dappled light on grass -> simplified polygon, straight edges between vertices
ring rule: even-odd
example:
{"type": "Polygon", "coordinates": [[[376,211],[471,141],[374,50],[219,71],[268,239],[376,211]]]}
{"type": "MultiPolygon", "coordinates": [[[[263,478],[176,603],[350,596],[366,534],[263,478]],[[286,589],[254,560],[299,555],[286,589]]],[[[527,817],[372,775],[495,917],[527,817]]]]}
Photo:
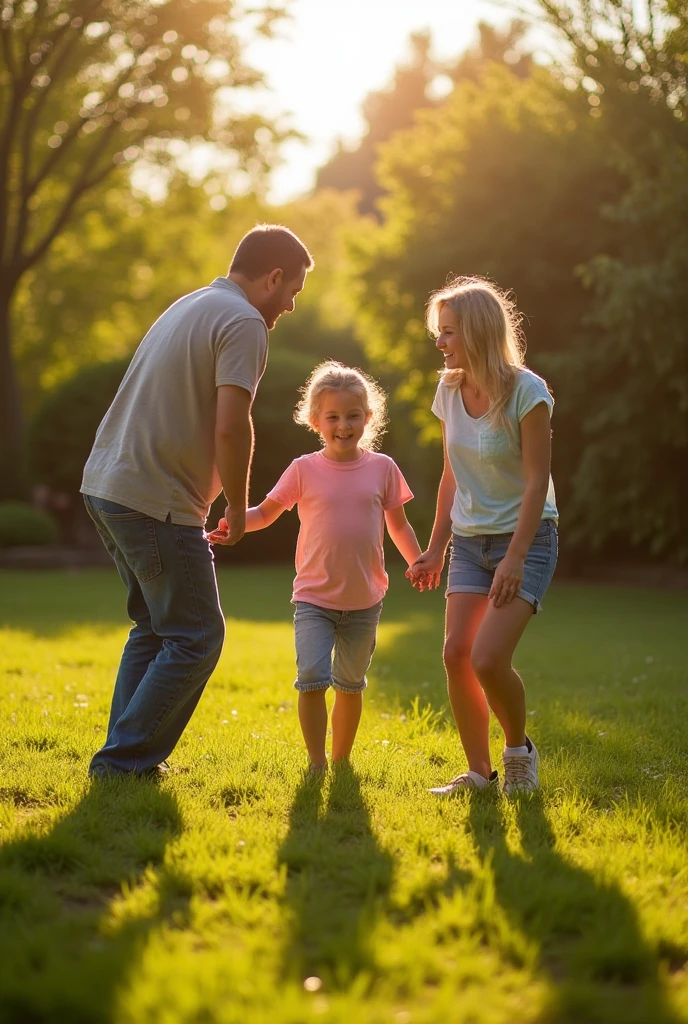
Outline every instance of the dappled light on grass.
{"type": "MultiPolygon", "coordinates": [[[[688,608],[683,594],[555,585],[517,654],[529,691],[529,723],[543,756],[541,796],[511,804],[495,793],[437,802],[425,790],[465,768],[447,704],[441,657],[443,603],[441,595],[417,595],[393,573],[351,767],[311,780],[297,722],[289,568],[223,570],[220,581],[229,628],[223,657],[171,761],[173,774],[158,784],[129,780],[90,787],[86,779],[88,760],[102,740],[116,667],[127,629],[123,589],[114,573],[12,575],[12,586],[0,588],[0,1011],[9,1020],[179,1024],[204,1018],[223,1024],[296,1024],[305,1020],[497,1024],[511,1018],[531,1024],[583,1021],[677,1024],[688,1011],[687,764],[686,659],[680,628],[688,608]]],[[[493,756],[499,764],[500,737],[492,727],[493,756]]]]}

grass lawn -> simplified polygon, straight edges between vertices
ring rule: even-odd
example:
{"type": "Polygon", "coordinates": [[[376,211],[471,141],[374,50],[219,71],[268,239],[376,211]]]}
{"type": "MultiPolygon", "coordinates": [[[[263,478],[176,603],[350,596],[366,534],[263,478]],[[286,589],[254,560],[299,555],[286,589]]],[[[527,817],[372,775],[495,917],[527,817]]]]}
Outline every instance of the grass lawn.
{"type": "Polygon", "coordinates": [[[688,594],[583,586],[555,585],[517,653],[529,692],[530,728],[542,754],[542,793],[515,801],[481,793],[438,802],[425,791],[464,768],[447,708],[441,662],[442,596],[415,594],[396,573],[385,608],[352,770],[308,780],[295,711],[289,569],[238,569],[220,574],[229,634],[220,664],[172,760],[176,773],[159,783],[129,780],[88,785],[88,758],[103,739],[113,678],[126,631],[123,589],[113,570],[72,573],[0,573],[0,1022],[71,1024],[309,1024],[462,1024],[619,1022],[623,1024],[677,1024],[688,1017],[688,594]]]}

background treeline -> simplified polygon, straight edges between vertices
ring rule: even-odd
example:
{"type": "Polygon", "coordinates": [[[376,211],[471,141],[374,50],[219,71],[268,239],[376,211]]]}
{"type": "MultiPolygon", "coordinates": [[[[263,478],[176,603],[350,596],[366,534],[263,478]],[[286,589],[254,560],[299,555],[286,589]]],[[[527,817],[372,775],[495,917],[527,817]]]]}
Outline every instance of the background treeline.
{"type": "MultiPolygon", "coordinates": [[[[81,466],[123,367],[151,322],[175,298],[225,272],[234,243],[258,219],[282,220],[304,237],[318,263],[293,316],[283,317],[272,336],[270,363],[255,405],[257,449],[251,496],[259,501],[291,458],[316,446],[317,440],[290,422],[298,387],[316,362],[328,356],[363,365],[381,379],[391,393],[391,426],[383,448],[399,461],[417,495],[410,515],[424,538],[432,518],[439,464],[439,429],[429,411],[439,360],[422,324],[427,295],[451,274],[484,274],[514,291],[525,319],[529,365],[548,379],[555,393],[554,468],[566,551],[571,565],[597,556],[688,561],[688,130],[687,121],[688,13],[683,2],[650,3],[644,13],[624,2],[580,3],[535,2],[527,11],[552,29],[553,61],[532,57],[526,19],[499,30],[482,25],[474,48],[447,65],[435,62],[429,37],[417,35],[389,87],[366,101],[367,132],[356,148],[340,148],[319,174],[314,193],[279,210],[263,204],[258,186],[239,197],[216,172],[192,181],[168,160],[163,198],[132,190],[129,170],[120,167],[19,282],[12,303],[13,359],[24,416],[25,474],[4,474],[5,498],[16,498],[33,486],[58,517],[66,539],[74,534],[81,466]]],[[[291,558],[295,523],[294,515],[230,553],[232,558],[291,558]]]]}

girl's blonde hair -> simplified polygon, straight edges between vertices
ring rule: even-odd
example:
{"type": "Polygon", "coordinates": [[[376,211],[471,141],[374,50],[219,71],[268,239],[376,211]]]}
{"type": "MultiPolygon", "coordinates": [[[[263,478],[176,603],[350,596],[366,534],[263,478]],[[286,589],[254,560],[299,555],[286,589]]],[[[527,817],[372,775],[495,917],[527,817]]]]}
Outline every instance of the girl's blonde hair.
{"type": "Polygon", "coordinates": [[[322,397],[326,391],[348,391],[358,397],[366,414],[370,414],[359,446],[374,451],[379,445],[380,439],[385,430],[387,421],[386,394],[375,381],[360,369],[348,367],[334,360],[327,360],[316,367],[304,385],[300,390],[302,397],[295,410],[294,420],[318,434],[315,422],[319,414],[322,397]]]}
{"type": "Polygon", "coordinates": [[[446,305],[454,312],[461,326],[468,365],[462,369],[441,371],[443,379],[450,385],[460,387],[468,371],[478,387],[488,396],[490,401],[489,416],[494,425],[510,430],[506,409],[519,369],[524,368],[525,341],[521,328],[521,317],[510,294],[500,289],[490,281],[477,277],[456,277],[443,288],[431,294],[427,307],[426,324],[429,332],[436,338],[439,334],[439,315],[446,305]]]}

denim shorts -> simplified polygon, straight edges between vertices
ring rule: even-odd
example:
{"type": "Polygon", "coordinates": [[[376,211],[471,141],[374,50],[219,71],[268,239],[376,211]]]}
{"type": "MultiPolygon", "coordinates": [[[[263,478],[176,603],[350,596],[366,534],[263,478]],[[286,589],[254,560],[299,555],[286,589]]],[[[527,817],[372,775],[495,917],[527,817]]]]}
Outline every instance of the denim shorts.
{"type": "MultiPolygon", "coordinates": [[[[505,556],[514,533],[465,537],[453,534],[446,596],[455,593],[489,594],[495,570],[505,556]]],[[[558,528],[553,520],[542,520],[525,558],[524,576],[517,596],[533,605],[535,613],[541,611],[542,599],[551,581],[556,566],[558,547],[558,528]]]]}
{"type": "Polygon", "coordinates": [[[294,616],[297,676],[294,686],[300,692],[324,690],[331,686],[346,693],[361,693],[367,686],[366,676],[376,644],[376,634],[382,608],[381,601],[372,607],[364,610],[342,611],[328,609],[305,602],[297,602],[294,616]]]}

